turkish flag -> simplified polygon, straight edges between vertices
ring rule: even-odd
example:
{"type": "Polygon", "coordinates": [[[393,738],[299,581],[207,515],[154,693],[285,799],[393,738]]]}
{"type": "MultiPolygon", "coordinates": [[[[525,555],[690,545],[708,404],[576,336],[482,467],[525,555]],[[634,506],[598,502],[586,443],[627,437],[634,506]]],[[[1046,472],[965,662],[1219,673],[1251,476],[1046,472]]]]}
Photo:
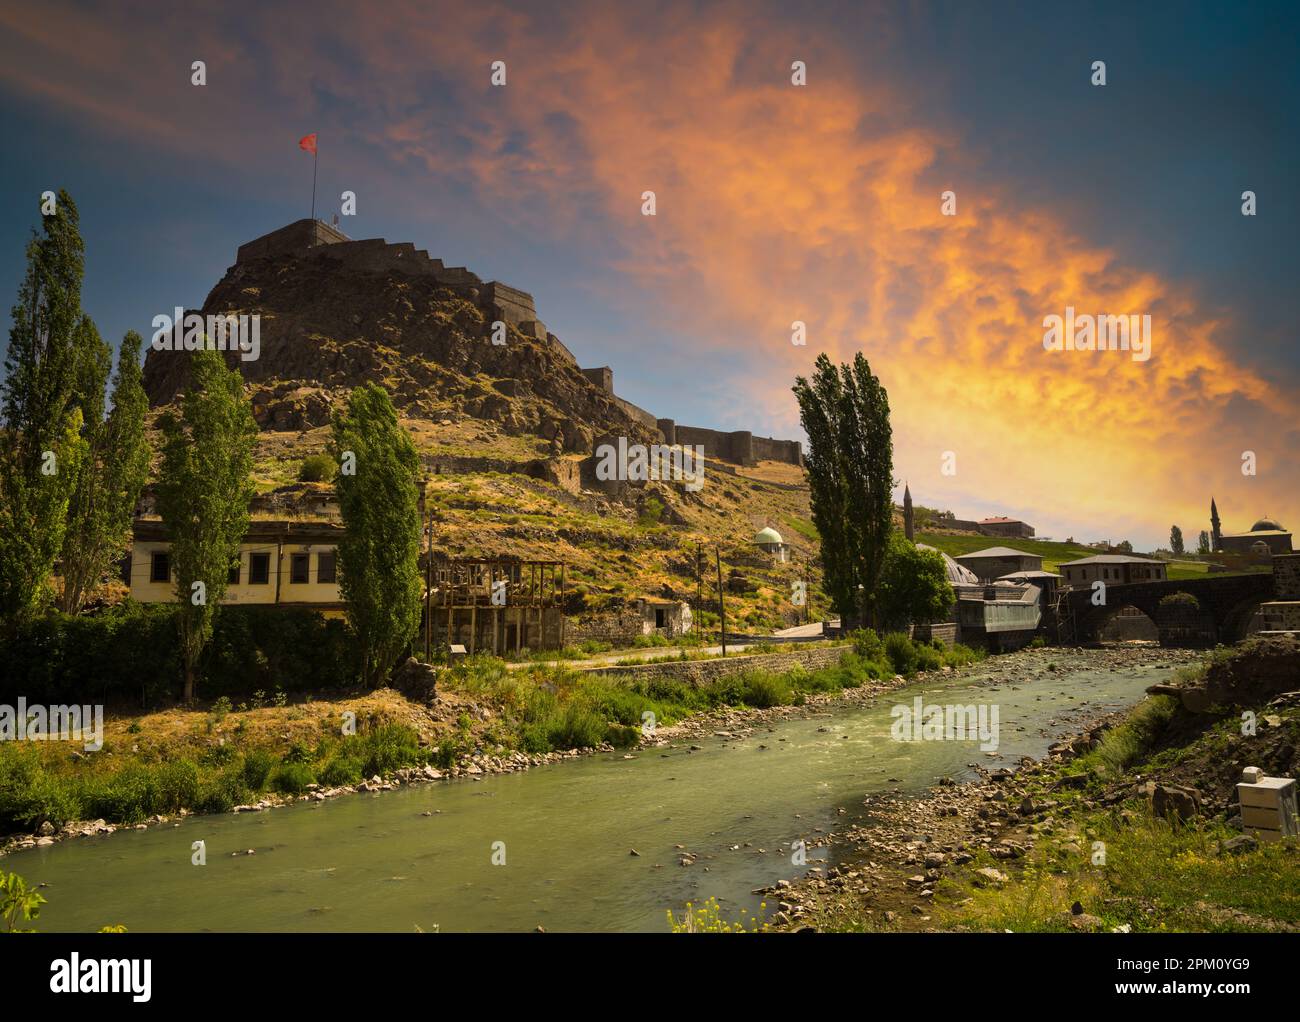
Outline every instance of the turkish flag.
{"type": "Polygon", "coordinates": [[[308,151],[315,155],[317,154],[317,134],[313,133],[300,139],[299,145],[302,150],[308,151]]]}

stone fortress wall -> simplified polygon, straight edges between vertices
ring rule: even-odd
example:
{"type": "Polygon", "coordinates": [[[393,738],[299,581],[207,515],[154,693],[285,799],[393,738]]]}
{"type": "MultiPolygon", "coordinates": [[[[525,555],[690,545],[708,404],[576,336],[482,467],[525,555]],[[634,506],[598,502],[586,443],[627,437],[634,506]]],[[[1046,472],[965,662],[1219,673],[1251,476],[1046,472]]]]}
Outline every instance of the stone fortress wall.
{"type": "Polygon", "coordinates": [[[352,240],[335,227],[320,220],[302,219],[238,247],[236,264],[273,256],[292,255],[301,258],[327,258],[362,272],[398,272],[432,279],[450,288],[467,291],[486,309],[527,336],[550,344],[594,385],[604,391],[628,415],[659,434],[663,444],[703,445],[706,459],[722,460],[749,467],[763,459],[803,465],[802,447],[799,441],[757,437],[748,431],[723,432],[705,428],[677,425],[674,420],[659,418],[615,394],[611,367],[582,368],[568,348],[539,320],[532,295],[497,281],[486,282],[464,267],[449,267],[408,242],[390,244],[383,239],[352,240]]]}

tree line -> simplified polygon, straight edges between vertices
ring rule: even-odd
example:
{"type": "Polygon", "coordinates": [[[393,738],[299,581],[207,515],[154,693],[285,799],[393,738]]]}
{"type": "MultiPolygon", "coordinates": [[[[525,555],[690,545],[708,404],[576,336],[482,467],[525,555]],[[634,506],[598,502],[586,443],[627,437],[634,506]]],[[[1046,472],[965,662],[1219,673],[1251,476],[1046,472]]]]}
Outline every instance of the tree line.
{"type": "MultiPolygon", "coordinates": [[[[148,403],[141,380],[141,336],[129,330],[120,345],[110,399],[105,398],[113,352],[80,306],[85,257],[77,207],[62,190],[28,243],[26,272],[14,307],[0,400],[0,627],[16,631],[44,613],[80,614],[130,545],[134,512],[155,458],[146,427],[148,403]]],[[[248,528],[257,428],[241,377],[215,349],[183,354],[190,359],[190,382],[176,403],[158,417],[158,467],[154,481],[158,510],[169,537],[181,658],[182,699],[195,698],[198,666],[248,528]]],[[[334,414],[331,447],[344,530],[338,549],[339,583],[351,629],[357,640],[357,676],[365,685],[379,685],[418,630],[421,583],[418,565],[420,539],[418,457],[384,389],[368,382],[354,390],[345,409],[334,414]]]]}

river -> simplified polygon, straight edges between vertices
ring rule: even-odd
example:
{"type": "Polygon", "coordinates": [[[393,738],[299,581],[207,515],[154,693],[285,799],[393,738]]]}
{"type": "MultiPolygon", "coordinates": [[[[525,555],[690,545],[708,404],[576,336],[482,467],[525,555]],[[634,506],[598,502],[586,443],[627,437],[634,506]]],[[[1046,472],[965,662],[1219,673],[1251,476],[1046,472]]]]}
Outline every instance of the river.
{"type": "MultiPolygon", "coordinates": [[[[527,771],[305,803],[258,813],[190,817],[179,823],[66,841],[13,854],[2,863],[34,884],[46,883],[39,930],[84,931],[119,923],[134,931],[508,931],[529,930],[664,931],[667,910],[717,895],[729,917],[759,907],[750,890],[804,873],[791,863],[790,846],[862,818],[862,795],[881,790],[921,791],[942,777],[971,778],[970,764],[1015,765],[1023,754],[1037,757],[1083,718],[1135,703],[1148,685],[1171,677],[1172,667],[1095,668],[1078,663],[1057,673],[1031,672],[1023,681],[978,685],[979,674],[952,680],[927,679],[868,704],[759,727],[747,740],[708,738],[667,748],[589,756],[527,771]],[[1000,722],[1000,758],[987,757],[973,741],[894,742],[890,709],[919,695],[928,703],[997,703],[1000,722]],[[205,842],[207,865],[191,865],[193,841],[205,842]],[[679,866],[682,849],[698,856],[694,865],[679,866]]],[[[812,848],[808,865],[827,851],[812,848]]]]}

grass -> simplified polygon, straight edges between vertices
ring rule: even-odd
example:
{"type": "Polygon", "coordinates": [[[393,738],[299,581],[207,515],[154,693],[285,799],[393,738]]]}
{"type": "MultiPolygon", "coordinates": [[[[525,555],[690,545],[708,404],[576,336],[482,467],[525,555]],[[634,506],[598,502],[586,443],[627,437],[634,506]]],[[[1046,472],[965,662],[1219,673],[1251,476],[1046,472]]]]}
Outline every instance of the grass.
{"type": "Polygon", "coordinates": [[[1252,931],[1267,927],[1269,921],[1300,924],[1300,876],[1294,848],[1270,843],[1237,855],[1219,852],[1218,842],[1240,834],[1223,824],[1202,821],[1196,826],[1185,826],[1154,817],[1143,806],[1131,813],[1132,823],[1108,812],[1096,812],[1078,820],[1085,837],[1081,851],[1064,851],[1058,846],[1040,846],[1014,879],[1002,887],[975,887],[973,870],[989,864],[1005,869],[1007,865],[977,857],[958,875],[941,883],[936,893],[937,921],[946,929],[1033,932],[1069,930],[1070,907],[1076,901],[1107,930],[1126,925],[1134,931],[1252,931]],[[1094,859],[1104,852],[1104,861],[1094,865],[1094,859]]]}
{"type": "Polygon", "coordinates": [[[34,829],[47,821],[57,826],[75,820],[100,818],[113,823],[131,824],[186,809],[221,813],[271,791],[293,796],[305,792],[311,784],[339,784],[428,762],[435,752],[420,747],[418,734],[408,725],[390,722],[363,722],[355,734],[345,735],[322,729],[311,742],[293,741],[282,753],[251,744],[246,737],[178,754],[175,744],[164,754],[154,750],[142,756],[91,756],[81,761],[53,756],[53,746],[18,743],[0,743],[0,833],[34,829]]]}

